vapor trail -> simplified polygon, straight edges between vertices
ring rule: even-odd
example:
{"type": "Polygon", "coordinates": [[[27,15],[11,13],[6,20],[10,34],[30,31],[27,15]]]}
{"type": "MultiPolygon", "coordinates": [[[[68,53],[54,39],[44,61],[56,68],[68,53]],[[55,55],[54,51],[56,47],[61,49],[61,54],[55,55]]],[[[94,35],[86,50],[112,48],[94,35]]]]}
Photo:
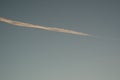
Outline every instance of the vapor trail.
{"type": "Polygon", "coordinates": [[[34,28],[38,28],[51,31],[61,32],[66,33],[78,35],[85,36],[91,36],[91,35],[84,33],[71,30],[64,29],[60,28],[48,27],[36,25],[28,23],[20,22],[21,21],[16,21],[8,19],[1,17],[0,16],[0,21],[3,22],[7,23],[18,26],[29,27],[34,28]]]}

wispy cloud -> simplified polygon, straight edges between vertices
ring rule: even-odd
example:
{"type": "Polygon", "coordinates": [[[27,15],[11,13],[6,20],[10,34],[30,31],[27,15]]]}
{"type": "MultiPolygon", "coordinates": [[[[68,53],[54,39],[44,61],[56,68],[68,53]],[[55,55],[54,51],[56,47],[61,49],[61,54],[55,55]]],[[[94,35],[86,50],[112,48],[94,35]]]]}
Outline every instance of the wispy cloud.
{"type": "Polygon", "coordinates": [[[66,33],[78,35],[85,36],[91,36],[91,35],[84,33],[71,30],[59,28],[52,27],[48,27],[37,25],[32,24],[18,21],[16,21],[9,19],[1,17],[0,16],[0,21],[3,22],[8,23],[13,25],[26,27],[37,28],[51,31],[61,32],[66,33]]]}

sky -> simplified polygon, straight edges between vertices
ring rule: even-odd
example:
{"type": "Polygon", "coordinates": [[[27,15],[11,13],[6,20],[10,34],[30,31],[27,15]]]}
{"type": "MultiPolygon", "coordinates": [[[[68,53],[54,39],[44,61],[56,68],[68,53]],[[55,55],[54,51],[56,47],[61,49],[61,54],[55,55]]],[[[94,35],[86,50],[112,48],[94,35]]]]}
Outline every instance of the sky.
{"type": "Polygon", "coordinates": [[[67,29],[85,33],[96,36],[94,37],[80,36],[78,35],[62,33],[50,31],[39,29],[22,27],[4,23],[0,21],[0,80],[119,80],[120,78],[120,35],[119,37],[120,31],[120,9],[119,0],[0,0],[0,17],[9,18],[9,19],[39,25],[67,29]]]}

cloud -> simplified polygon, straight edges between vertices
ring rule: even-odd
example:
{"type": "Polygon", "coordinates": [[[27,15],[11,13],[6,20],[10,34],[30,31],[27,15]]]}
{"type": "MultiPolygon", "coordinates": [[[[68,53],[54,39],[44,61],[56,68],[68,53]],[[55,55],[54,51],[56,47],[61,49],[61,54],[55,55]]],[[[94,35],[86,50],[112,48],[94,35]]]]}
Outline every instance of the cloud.
{"type": "Polygon", "coordinates": [[[0,21],[3,22],[8,23],[13,25],[26,27],[37,28],[51,31],[59,32],[72,34],[84,36],[91,36],[91,35],[84,33],[71,30],[61,28],[49,27],[48,27],[37,25],[32,24],[18,21],[11,20],[6,18],[0,17],[0,21]]]}

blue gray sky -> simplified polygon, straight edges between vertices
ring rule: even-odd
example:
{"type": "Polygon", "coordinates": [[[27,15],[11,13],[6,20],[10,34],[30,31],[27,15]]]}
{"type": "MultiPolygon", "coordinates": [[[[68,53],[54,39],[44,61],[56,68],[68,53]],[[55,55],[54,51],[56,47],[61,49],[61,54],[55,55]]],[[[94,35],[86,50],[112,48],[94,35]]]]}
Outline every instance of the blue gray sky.
{"type": "Polygon", "coordinates": [[[120,31],[120,0],[0,0],[0,17],[8,18],[14,20],[35,24],[40,25],[52,27],[63,28],[86,33],[96,36],[94,37],[87,37],[70,34],[54,32],[38,29],[30,28],[15,26],[1,22],[0,23],[0,80],[119,80],[120,78],[120,35],[119,37],[120,31]]]}

